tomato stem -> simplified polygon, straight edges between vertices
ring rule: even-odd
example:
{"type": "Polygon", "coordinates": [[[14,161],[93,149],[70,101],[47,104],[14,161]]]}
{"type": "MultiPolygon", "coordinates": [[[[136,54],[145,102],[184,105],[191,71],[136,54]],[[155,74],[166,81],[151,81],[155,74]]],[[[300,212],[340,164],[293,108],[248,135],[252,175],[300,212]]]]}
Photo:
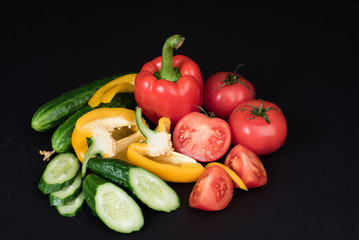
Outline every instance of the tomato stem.
{"type": "Polygon", "coordinates": [[[270,123],[270,122],[267,115],[267,111],[271,110],[280,111],[280,108],[279,110],[272,107],[270,107],[264,108],[264,101],[262,100],[259,106],[260,107],[257,107],[253,105],[245,105],[233,111],[237,111],[239,110],[243,111],[248,110],[253,117],[247,119],[251,120],[255,119],[256,115],[258,117],[263,117],[268,124],[270,123]],[[252,108],[253,109],[244,109],[246,108],[243,108],[248,106],[252,108]]]}
{"type": "Polygon", "coordinates": [[[206,117],[213,118],[215,117],[215,114],[212,112],[207,113],[207,111],[203,108],[199,106],[195,105],[195,106],[201,110],[205,115],[206,117]]]}
{"type": "Polygon", "coordinates": [[[235,74],[236,74],[238,69],[246,64],[240,64],[235,68],[234,73],[235,74]]]}
{"type": "Polygon", "coordinates": [[[253,94],[253,93],[250,87],[242,81],[241,82],[239,74],[237,74],[237,70],[241,67],[245,65],[243,64],[239,64],[236,68],[233,73],[228,73],[227,77],[225,78],[224,83],[219,86],[216,90],[217,90],[222,87],[226,85],[232,85],[236,83],[239,83],[245,86],[250,92],[252,96],[253,94]]]}

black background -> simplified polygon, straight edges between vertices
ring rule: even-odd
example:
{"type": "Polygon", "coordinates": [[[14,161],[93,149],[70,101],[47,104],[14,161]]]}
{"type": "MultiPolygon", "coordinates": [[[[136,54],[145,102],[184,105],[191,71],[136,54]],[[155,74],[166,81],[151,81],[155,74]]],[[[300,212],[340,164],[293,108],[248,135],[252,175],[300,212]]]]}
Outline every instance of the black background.
{"type": "Polygon", "coordinates": [[[217,4],[207,3],[198,7],[180,2],[172,5],[154,6],[150,4],[112,5],[82,5],[74,3],[55,6],[16,5],[2,6],[0,19],[1,25],[1,98],[0,233],[7,239],[221,239],[359,239],[358,144],[358,40],[359,6],[354,2],[333,1],[319,5],[281,3],[276,5],[263,2],[217,4]],[[288,139],[279,151],[261,158],[269,176],[268,184],[261,188],[246,191],[235,190],[233,199],[227,208],[219,212],[207,212],[189,208],[187,201],[193,184],[170,184],[180,195],[182,207],[169,215],[144,208],[145,225],[141,231],[130,234],[120,234],[112,231],[94,217],[87,205],[75,218],[63,218],[48,203],[48,199],[36,187],[46,165],[37,151],[51,149],[51,133],[39,133],[31,129],[30,120],[37,108],[51,99],[86,82],[116,73],[140,69],[143,64],[160,55],[165,38],[177,33],[184,35],[187,39],[176,53],[189,56],[200,66],[204,79],[218,71],[233,71],[238,64],[245,63],[240,72],[253,83],[258,97],[274,102],[282,108],[288,123],[288,139]]]}

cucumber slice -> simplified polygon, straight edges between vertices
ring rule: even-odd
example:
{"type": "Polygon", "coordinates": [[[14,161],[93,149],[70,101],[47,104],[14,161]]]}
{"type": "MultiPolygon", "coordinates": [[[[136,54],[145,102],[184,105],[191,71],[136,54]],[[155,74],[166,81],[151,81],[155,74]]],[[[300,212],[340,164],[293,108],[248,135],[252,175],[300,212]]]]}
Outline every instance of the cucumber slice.
{"type": "Polygon", "coordinates": [[[136,167],[130,168],[129,176],[130,184],[133,189],[135,195],[139,199],[145,204],[149,207],[155,210],[159,211],[170,212],[179,208],[180,206],[180,201],[178,196],[176,192],[165,182],[160,178],[148,171],[142,168],[136,167]]]}
{"type": "Polygon", "coordinates": [[[64,205],[60,206],[56,206],[56,208],[60,215],[68,217],[74,217],[82,208],[84,202],[85,196],[83,192],[81,192],[74,200],[64,205]]]}
{"type": "Polygon", "coordinates": [[[128,163],[118,159],[94,157],[88,161],[88,166],[91,171],[108,180],[124,188],[130,192],[143,203],[154,210],[161,211],[170,212],[180,207],[180,201],[176,192],[163,180],[152,173],[142,168],[128,164],[128,163]]]}
{"type": "Polygon", "coordinates": [[[50,193],[49,196],[49,201],[51,206],[59,206],[64,205],[72,201],[81,193],[82,189],[82,177],[80,171],[79,171],[73,183],[67,187],[64,188],[59,191],[50,193]]]}
{"type": "Polygon", "coordinates": [[[102,222],[112,230],[123,233],[129,233],[140,230],[144,224],[144,218],[141,209],[138,205],[125,191],[95,174],[88,174],[83,181],[83,190],[85,195],[85,199],[95,215],[102,220],[102,222]]]}
{"type": "Polygon", "coordinates": [[[51,160],[46,167],[40,180],[38,186],[39,190],[46,194],[58,191],[72,184],[77,176],[80,167],[80,163],[77,157],[72,153],[63,153],[58,155],[51,160]]]}

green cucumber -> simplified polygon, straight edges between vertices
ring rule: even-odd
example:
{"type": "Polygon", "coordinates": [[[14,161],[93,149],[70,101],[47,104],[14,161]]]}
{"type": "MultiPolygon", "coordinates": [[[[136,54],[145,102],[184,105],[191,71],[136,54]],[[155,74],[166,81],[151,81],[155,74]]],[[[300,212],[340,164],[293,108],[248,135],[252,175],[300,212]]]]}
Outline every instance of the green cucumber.
{"type": "Polygon", "coordinates": [[[178,209],[180,206],[180,201],[176,192],[164,181],[152,173],[142,168],[135,166],[133,166],[125,162],[118,159],[94,157],[88,161],[88,167],[91,171],[108,180],[124,188],[143,203],[154,210],[168,212],[178,209]]]}
{"type": "Polygon", "coordinates": [[[72,150],[72,133],[75,127],[76,121],[82,116],[88,112],[94,109],[88,105],[86,105],[74,113],[63,123],[59,126],[53,134],[51,139],[52,145],[53,150],[54,150],[59,153],[67,152],[72,150]]]}
{"type": "Polygon", "coordinates": [[[85,195],[85,200],[92,210],[94,215],[98,217],[106,226],[115,231],[123,233],[129,233],[140,230],[144,224],[144,218],[141,209],[133,198],[129,196],[126,192],[114,184],[109,182],[93,173],[86,176],[83,181],[83,191],[85,195]]]}
{"type": "Polygon", "coordinates": [[[42,132],[48,131],[53,128],[58,126],[66,120],[70,116],[75,112],[86,105],[88,101],[98,89],[107,83],[125,74],[119,74],[109,77],[105,77],[101,79],[93,81],[78,87],[65,93],[55,98],[41,106],[35,113],[32,118],[31,123],[32,128],[37,131],[42,132]]]}
{"type": "Polygon", "coordinates": [[[82,189],[82,177],[80,171],[79,171],[77,176],[72,184],[67,187],[64,188],[59,191],[50,193],[49,196],[49,201],[51,206],[59,206],[64,205],[72,201],[81,193],[82,189]]]}
{"type": "Polygon", "coordinates": [[[74,200],[64,205],[60,206],[56,206],[56,208],[60,215],[68,217],[74,217],[82,208],[84,201],[85,197],[83,192],[81,192],[74,200]]]}
{"type": "MultiPolygon", "coordinates": [[[[52,143],[52,149],[59,153],[67,152],[72,150],[72,143],[71,141],[73,129],[75,128],[76,121],[82,116],[86,113],[96,109],[86,105],[74,113],[63,123],[59,126],[53,134],[51,139],[52,143]]],[[[100,104],[97,108],[102,108],[107,107],[112,108],[121,107],[130,109],[134,109],[137,105],[133,93],[117,93],[111,102],[106,104],[100,104]]]]}
{"type": "Polygon", "coordinates": [[[43,192],[44,194],[48,194],[52,192],[56,192],[72,184],[77,176],[80,168],[80,162],[76,156],[72,153],[61,153],[55,157],[49,162],[44,171],[38,185],[39,190],[43,192]]]}

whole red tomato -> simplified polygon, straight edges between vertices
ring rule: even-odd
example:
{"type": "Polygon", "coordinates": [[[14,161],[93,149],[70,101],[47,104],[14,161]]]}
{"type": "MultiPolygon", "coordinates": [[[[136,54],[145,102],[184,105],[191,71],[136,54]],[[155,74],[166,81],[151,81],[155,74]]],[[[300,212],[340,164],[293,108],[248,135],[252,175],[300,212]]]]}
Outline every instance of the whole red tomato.
{"type": "Polygon", "coordinates": [[[241,103],[245,101],[255,99],[255,91],[254,87],[251,82],[242,76],[238,74],[229,72],[218,72],[207,78],[204,84],[204,89],[203,100],[204,108],[209,112],[213,112],[216,116],[227,120],[234,109],[241,103]]]}
{"type": "Polygon", "coordinates": [[[282,111],[277,105],[271,102],[258,99],[259,100],[252,100],[244,102],[238,106],[236,108],[230,116],[228,122],[231,129],[232,139],[232,144],[236,145],[240,144],[248,148],[258,155],[263,155],[271,153],[279,149],[284,144],[287,134],[287,123],[282,111]]]}
{"type": "Polygon", "coordinates": [[[231,143],[231,132],[227,122],[222,119],[210,116],[197,112],[194,112],[187,114],[179,120],[173,132],[173,142],[174,146],[178,152],[191,157],[200,162],[210,162],[220,159],[227,151],[231,143]]]}
{"type": "MultiPolygon", "coordinates": [[[[253,188],[262,186],[267,183],[268,177],[265,169],[261,161],[257,155],[252,151],[245,147],[241,145],[237,145],[230,150],[226,157],[224,164],[235,172],[241,179],[247,188],[253,188]]],[[[234,187],[240,187],[236,184],[234,184],[234,187]]]]}

